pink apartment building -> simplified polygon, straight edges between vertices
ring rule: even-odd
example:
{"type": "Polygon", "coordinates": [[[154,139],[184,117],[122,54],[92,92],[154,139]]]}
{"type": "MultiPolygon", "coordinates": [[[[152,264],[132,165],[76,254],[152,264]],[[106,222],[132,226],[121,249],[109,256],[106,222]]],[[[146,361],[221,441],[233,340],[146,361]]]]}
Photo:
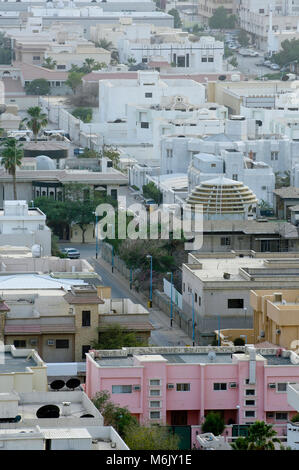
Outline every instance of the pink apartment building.
{"type": "Polygon", "coordinates": [[[209,411],[217,411],[221,413],[227,425],[252,423],[258,419],[277,425],[283,424],[286,429],[287,420],[296,412],[287,402],[287,383],[299,383],[299,356],[293,352],[280,349],[256,349],[250,345],[243,347],[172,347],[130,348],[114,351],[103,350],[99,351],[94,350],[86,354],[86,393],[91,398],[99,391],[108,390],[113,401],[121,406],[127,406],[132,414],[138,418],[140,423],[151,422],[161,422],[173,425],[200,425],[209,411]]]}

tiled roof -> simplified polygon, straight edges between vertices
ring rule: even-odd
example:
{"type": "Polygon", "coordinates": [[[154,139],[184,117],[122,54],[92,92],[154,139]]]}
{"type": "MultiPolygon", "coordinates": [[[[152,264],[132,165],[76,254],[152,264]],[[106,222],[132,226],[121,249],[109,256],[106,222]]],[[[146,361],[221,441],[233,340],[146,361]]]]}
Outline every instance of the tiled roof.
{"type": "MultiPolygon", "coordinates": [[[[86,172],[75,172],[64,170],[44,170],[40,171],[22,170],[17,170],[16,175],[17,181],[23,180],[24,181],[55,181],[64,183],[67,182],[79,181],[82,182],[88,181],[89,182],[94,182],[95,184],[111,182],[117,182],[126,184],[128,181],[128,177],[120,172],[115,172],[105,173],[85,171],[86,172]]],[[[11,181],[11,177],[4,169],[0,170],[0,181],[11,181]]]]}
{"type": "Polygon", "coordinates": [[[6,325],[4,332],[6,334],[32,334],[55,333],[75,333],[75,326],[70,324],[55,324],[57,325],[50,324],[46,325],[34,324],[27,325],[17,324],[15,325],[6,325]]]}
{"type": "Polygon", "coordinates": [[[77,304],[88,304],[86,305],[93,304],[104,304],[104,301],[96,295],[92,294],[93,295],[73,295],[72,293],[68,293],[63,297],[67,303],[74,305],[77,304]]]}
{"type": "Polygon", "coordinates": [[[13,65],[14,68],[18,68],[21,71],[24,81],[29,81],[40,78],[44,78],[48,80],[66,81],[68,77],[68,73],[63,71],[59,71],[47,69],[39,66],[23,63],[14,62],[13,65]]]}

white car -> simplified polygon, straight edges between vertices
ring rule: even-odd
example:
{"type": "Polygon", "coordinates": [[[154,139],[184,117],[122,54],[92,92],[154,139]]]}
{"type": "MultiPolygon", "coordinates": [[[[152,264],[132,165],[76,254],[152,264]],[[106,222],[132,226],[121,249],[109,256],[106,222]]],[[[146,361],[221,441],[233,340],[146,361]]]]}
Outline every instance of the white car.
{"type": "Polygon", "coordinates": [[[280,70],[280,66],[277,64],[271,64],[270,67],[272,70],[280,70]]]}

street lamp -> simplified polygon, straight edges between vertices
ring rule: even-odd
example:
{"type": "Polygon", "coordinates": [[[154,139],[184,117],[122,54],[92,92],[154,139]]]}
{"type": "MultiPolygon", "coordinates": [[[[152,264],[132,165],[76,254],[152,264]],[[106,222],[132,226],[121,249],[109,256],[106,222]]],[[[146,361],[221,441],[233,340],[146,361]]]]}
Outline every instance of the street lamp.
{"type": "Polygon", "coordinates": [[[195,332],[194,315],[194,294],[193,292],[189,292],[189,294],[187,294],[192,296],[192,338],[193,346],[195,346],[195,332]]]}
{"type": "Polygon", "coordinates": [[[152,308],[152,256],[150,255],[145,256],[148,258],[150,258],[150,298],[148,302],[148,307],[151,308],[152,308]]]}
{"type": "Polygon", "coordinates": [[[171,299],[170,312],[170,327],[172,327],[173,321],[173,302],[172,298],[173,282],[173,273],[171,272],[166,273],[171,276],[171,297],[170,295],[171,299]]]}

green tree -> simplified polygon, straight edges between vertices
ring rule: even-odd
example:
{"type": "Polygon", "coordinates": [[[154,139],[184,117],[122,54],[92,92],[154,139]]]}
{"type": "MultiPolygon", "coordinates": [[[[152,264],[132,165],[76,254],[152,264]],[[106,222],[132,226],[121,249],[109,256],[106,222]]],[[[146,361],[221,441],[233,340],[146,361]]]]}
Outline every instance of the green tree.
{"type": "Polygon", "coordinates": [[[50,93],[50,85],[48,81],[46,79],[40,78],[41,79],[36,79],[26,84],[25,87],[26,94],[31,95],[38,95],[42,96],[47,95],[50,93]]]}
{"type": "Polygon", "coordinates": [[[12,39],[5,37],[5,33],[1,32],[0,33],[0,64],[7,65],[11,64],[11,62],[13,58],[13,53],[11,43],[12,39]]]}
{"type": "Polygon", "coordinates": [[[127,60],[127,65],[131,66],[132,65],[136,64],[136,61],[134,57],[129,57],[127,60]]]}
{"type": "Polygon", "coordinates": [[[182,26],[182,22],[179,13],[177,9],[174,8],[170,10],[169,9],[168,14],[174,17],[174,28],[181,28],[182,26]]]}
{"type": "Polygon", "coordinates": [[[298,61],[299,59],[299,39],[294,38],[290,40],[286,40],[282,41],[281,46],[281,50],[277,53],[272,55],[272,60],[276,63],[281,66],[286,65],[293,61],[298,61]]]}
{"type": "Polygon", "coordinates": [[[34,136],[35,142],[37,141],[37,137],[41,129],[47,126],[48,122],[48,120],[46,114],[42,112],[41,108],[37,106],[32,107],[28,108],[27,113],[29,117],[28,118],[24,118],[22,122],[24,122],[30,130],[32,130],[34,136]]]}
{"type": "Polygon", "coordinates": [[[142,186],[142,189],[144,197],[148,199],[152,199],[157,203],[155,204],[159,204],[161,203],[163,198],[163,194],[161,192],[153,182],[149,182],[148,184],[142,186]]]}
{"type": "Polygon", "coordinates": [[[123,347],[136,347],[147,346],[148,343],[137,340],[135,332],[130,332],[119,324],[112,324],[108,324],[104,331],[99,331],[99,339],[94,341],[91,346],[95,349],[120,349],[123,347]]]}
{"type": "Polygon", "coordinates": [[[104,38],[96,42],[95,45],[96,47],[104,49],[110,51],[113,49],[113,44],[112,42],[107,40],[104,38]]]}
{"type": "Polygon", "coordinates": [[[84,73],[73,70],[74,71],[70,71],[68,75],[68,78],[65,83],[66,83],[67,87],[68,85],[72,90],[75,95],[78,89],[82,84],[82,77],[84,74],[84,73]]]}
{"type": "Polygon", "coordinates": [[[150,264],[147,255],[152,255],[153,271],[162,273],[170,271],[174,266],[174,260],[173,256],[169,255],[167,250],[165,248],[165,240],[153,239],[155,240],[145,240],[141,239],[133,240],[128,238],[121,243],[119,250],[119,256],[125,261],[127,268],[139,269],[148,275],[149,275],[150,264]]]}
{"type": "Polygon", "coordinates": [[[103,417],[105,426],[113,426],[119,434],[123,439],[127,428],[138,423],[136,418],[131,415],[127,407],[120,407],[112,402],[110,399],[110,395],[108,391],[101,391],[96,394],[92,400],[95,407],[99,410],[103,417]]]}
{"type": "Polygon", "coordinates": [[[297,413],[291,418],[291,422],[297,423],[298,421],[299,423],[299,413],[297,413]]]}
{"type": "Polygon", "coordinates": [[[238,34],[238,41],[242,47],[247,47],[249,44],[249,38],[245,30],[240,30],[238,34]]]}
{"type": "Polygon", "coordinates": [[[284,171],[284,176],[280,176],[282,175],[278,172],[275,172],[275,187],[276,189],[290,186],[290,171],[288,170],[286,171],[284,171]]]}
{"type": "Polygon", "coordinates": [[[54,234],[61,238],[65,239],[70,225],[72,221],[70,212],[68,210],[68,204],[64,201],[60,201],[45,197],[39,197],[34,199],[34,206],[40,208],[41,211],[45,213],[46,217],[47,224],[52,230],[54,234]]]}
{"type": "Polygon", "coordinates": [[[234,67],[236,67],[234,68],[238,67],[238,62],[236,57],[235,56],[231,58],[229,62],[229,64],[230,64],[234,67]]]}
{"type": "Polygon", "coordinates": [[[96,61],[92,58],[86,58],[82,66],[83,67],[78,68],[77,72],[87,74],[92,72],[94,70],[100,70],[104,68],[106,68],[106,63],[100,63],[96,61]]]}
{"type": "Polygon", "coordinates": [[[238,337],[237,339],[236,337],[233,343],[234,343],[234,346],[243,346],[245,345],[245,341],[244,338],[238,337]]]}
{"type": "Polygon", "coordinates": [[[228,15],[227,10],[227,9],[222,6],[217,8],[211,18],[209,18],[209,24],[210,28],[215,29],[233,29],[235,26],[236,20],[236,16],[234,15],[228,15]]]}
{"type": "Polygon", "coordinates": [[[117,50],[112,50],[111,53],[111,63],[118,64],[119,62],[119,54],[117,50]]]}
{"type": "Polygon", "coordinates": [[[3,149],[1,153],[1,163],[4,167],[7,172],[12,176],[13,180],[13,188],[14,200],[17,200],[16,176],[16,169],[22,165],[23,151],[22,144],[18,142],[15,138],[6,138],[3,143],[3,149]]]}
{"type": "Polygon", "coordinates": [[[50,57],[46,57],[48,58],[45,58],[43,63],[42,66],[44,68],[51,69],[49,70],[54,70],[57,64],[57,61],[53,60],[54,59],[50,57]]]}
{"type": "Polygon", "coordinates": [[[263,421],[257,421],[249,426],[248,436],[243,438],[241,437],[238,438],[237,443],[232,443],[231,445],[234,450],[275,450],[275,443],[280,443],[279,439],[275,437],[277,433],[276,432],[271,424],[267,424],[263,421]]]}
{"type": "Polygon", "coordinates": [[[103,148],[101,153],[100,154],[101,159],[102,157],[103,156],[111,160],[114,168],[118,169],[119,167],[120,158],[120,154],[116,147],[105,145],[103,145],[103,148]]]}
{"type": "Polygon", "coordinates": [[[137,424],[126,427],[125,432],[124,439],[130,450],[178,450],[179,444],[179,440],[178,436],[172,433],[170,428],[166,426],[154,425],[141,426],[137,424]]]}
{"type": "Polygon", "coordinates": [[[72,115],[79,119],[85,123],[87,123],[91,122],[92,118],[93,112],[92,108],[81,107],[77,107],[79,108],[75,108],[72,112],[72,115]]]}
{"type": "Polygon", "coordinates": [[[205,433],[212,433],[216,436],[218,436],[222,434],[225,428],[224,421],[220,414],[218,413],[210,412],[205,419],[205,420],[202,426],[202,432],[205,433]]]}
{"type": "Polygon", "coordinates": [[[94,201],[86,199],[83,205],[81,200],[77,200],[69,201],[69,205],[68,210],[70,211],[70,215],[72,220],[72,223],[77,225],[80,227],[82,234],[82,243],[85,244],[85,234],[88,227],[91,223],[94,223],[95,219],[94,210],[95,212],[95,205],[94,201]]]}

